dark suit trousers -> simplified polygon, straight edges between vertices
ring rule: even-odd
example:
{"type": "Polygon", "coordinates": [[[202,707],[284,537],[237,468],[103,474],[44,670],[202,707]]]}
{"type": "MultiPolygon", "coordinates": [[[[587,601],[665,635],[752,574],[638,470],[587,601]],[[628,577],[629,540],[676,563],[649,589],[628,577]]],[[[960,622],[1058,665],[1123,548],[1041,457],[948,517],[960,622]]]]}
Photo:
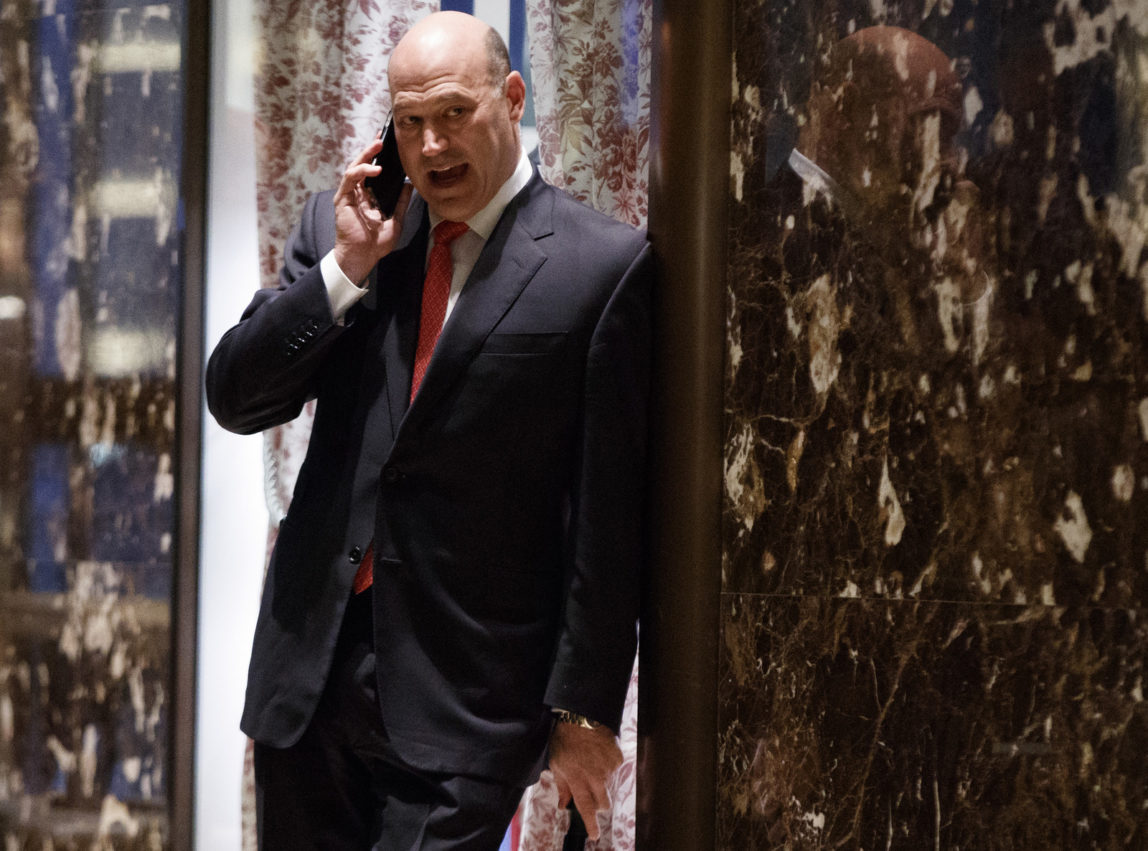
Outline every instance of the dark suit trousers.
{"type": "Polygon", "coordinates": [[[369,591],[351,600],[341,631],[329,680],[312,722],[298,743],[282,750],[255,743],[254,751],[259,847],[262,851],[403,851],[452,849],[497,850],[524,790],[481,778],[430,773],[402,764],[389,746],[378,712],[369,591]]]}

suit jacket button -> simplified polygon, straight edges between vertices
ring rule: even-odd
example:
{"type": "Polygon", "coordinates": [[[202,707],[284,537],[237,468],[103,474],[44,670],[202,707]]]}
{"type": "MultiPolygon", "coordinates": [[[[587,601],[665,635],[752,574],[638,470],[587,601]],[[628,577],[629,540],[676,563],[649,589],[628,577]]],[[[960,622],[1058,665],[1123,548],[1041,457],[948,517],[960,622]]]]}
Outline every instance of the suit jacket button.
{"type": "Polygon", "coordinates": [[[357,546],[355,546],[349,551],[348,555],[349,561],[353,564],[359,564],[363,554],[361,549],[357,546]]]}
{"type": "Polygon", "coordinates": [[[386,483],[393,484],[400,480],[401,474],[398,468],[391,466],[387,466],[383,472],[383,478],[386,483]]]}

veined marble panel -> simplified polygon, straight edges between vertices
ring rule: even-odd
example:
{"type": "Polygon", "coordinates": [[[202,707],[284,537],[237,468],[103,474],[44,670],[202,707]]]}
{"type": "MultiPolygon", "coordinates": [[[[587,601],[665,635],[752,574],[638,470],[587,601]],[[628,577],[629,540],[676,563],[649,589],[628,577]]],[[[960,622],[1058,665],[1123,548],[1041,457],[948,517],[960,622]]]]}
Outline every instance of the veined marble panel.
{"type": "Polygon", "coordinates": [[[1148,126],[1143,105],[1148,100],[1148,1],[1070,8],[1055,2],[887,5],[778,2],[738,4],[735,47],[726,403],[724,589],[736,591],[1067,605],[1143,606],[1148,596],[1148,126]]]}
{"type": "Polygon", "coordinates": [[[1141,848],[1148,842],[1148,780],[1143,761],[1148,749],[1148,708],[1143,695],[1148,665],[1148,621],[1135,610],[932,602],[827,599],[723,594],[720,683],[718,847],[725,849],[934,848],[1034,849],[1141,848]]]}
{"type": "Polygon", "coordinates": [[[1148,1],[888,2],[768,0],[735,4],[730,213],[718,812],[719,848],[1138,848],[1148,845],[1148,721],[1143,696],[1148,647],[1148,126],[1148,1]]]}

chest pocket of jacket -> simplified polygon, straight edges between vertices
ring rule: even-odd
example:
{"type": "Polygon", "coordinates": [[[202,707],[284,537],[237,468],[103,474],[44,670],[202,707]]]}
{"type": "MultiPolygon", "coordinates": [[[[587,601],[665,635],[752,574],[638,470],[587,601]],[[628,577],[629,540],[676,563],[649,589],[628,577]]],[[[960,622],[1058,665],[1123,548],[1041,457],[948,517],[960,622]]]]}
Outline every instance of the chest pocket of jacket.
{"type": "Polygon", "coordinates": [[[469,370],[471,382],[466,392],[477,393],[480,400],[475,403],[483,409],[499,411],[505,427],[509,428],[514,416],[526,417],[536,427],[538,417],[557,414],[556,407],[572,388],[568,360],[569,350],[567,333],[493,333],[488,336],[469,370]]]}
{"type": "Polygon", "coordinates": [[[489,334],[480,351],[480,355],[494,355],[517,356],[550,354],[561,350],[567,338],[566,332],[544,333],[496,333],[489,334]]]}
{"type": "Polygon", "coordinates": [[[466,380],[456,384],[458,394],[453,400],[442,426],[459,448],[468,447],[472,460],[482,457],[485,450],[503,456],[507,446],[514,446],[518,459],[533,457],[532,452],[553,452],[567,437],[566,432],[580,397],[580,385],[574,371],[576,362],[572,335],[559,333],[491,333],[468,367],[466,380]]]}

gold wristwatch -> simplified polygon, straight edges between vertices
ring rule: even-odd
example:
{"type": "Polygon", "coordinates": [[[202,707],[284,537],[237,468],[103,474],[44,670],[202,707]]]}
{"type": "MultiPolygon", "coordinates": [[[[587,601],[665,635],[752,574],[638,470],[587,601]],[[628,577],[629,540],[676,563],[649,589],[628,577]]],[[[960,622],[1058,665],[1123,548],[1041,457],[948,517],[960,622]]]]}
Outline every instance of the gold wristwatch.
{"type": "Polygon", "coordinates": [[[559,722],[571,724],[587,729],[596,729],[603,726],[602,724],[587,717],[587,716],[563,710],[553,710],[559,722]]]}

